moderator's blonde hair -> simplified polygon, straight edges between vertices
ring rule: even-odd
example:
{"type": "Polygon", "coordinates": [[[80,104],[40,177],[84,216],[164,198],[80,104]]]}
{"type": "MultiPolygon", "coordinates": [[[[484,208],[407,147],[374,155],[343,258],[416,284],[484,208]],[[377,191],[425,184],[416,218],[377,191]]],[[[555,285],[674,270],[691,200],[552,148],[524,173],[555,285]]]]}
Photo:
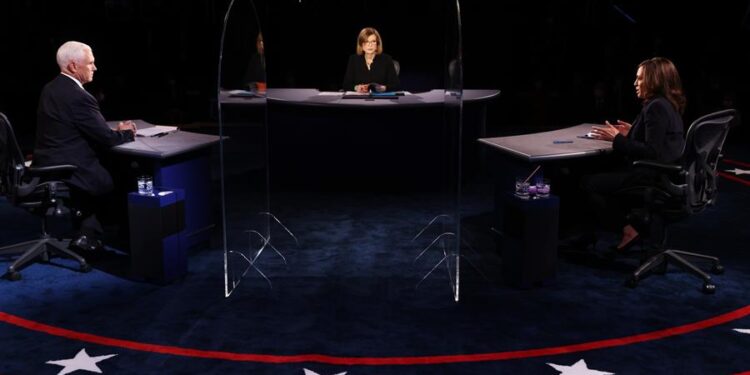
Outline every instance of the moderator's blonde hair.
{"type": "Polygon", "coordinates": [[[364,27],[360,32],[357,40],[356,53],[361,56],[364,52],[362,46],[367,40],[371,35],[375,35],[377,40],[377,45],[376,54],[381,54],[383,51],[383,44],[382,39],[378,31],[371,27],[364,27]]]}

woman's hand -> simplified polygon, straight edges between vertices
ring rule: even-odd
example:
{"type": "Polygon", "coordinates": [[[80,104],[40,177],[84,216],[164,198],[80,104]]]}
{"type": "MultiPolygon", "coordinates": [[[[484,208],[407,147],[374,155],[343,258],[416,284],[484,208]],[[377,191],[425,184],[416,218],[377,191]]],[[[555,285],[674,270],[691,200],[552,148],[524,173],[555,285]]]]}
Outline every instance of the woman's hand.
{"type": "Polygon", "coordinates": [[[359,93],[365,93],[369,92],[369,86],[366,84],[360,84],[355,86],[355,91],[359,93]]]}
{"type": "Polygon", "coordinates": [[[632,126],[631,124],[620,120],[617,120],[617,124],[611,124],[607,121],[604,122],[608,125],[614,126],[618,131],[622,135],[627,137],[628,134],[632,126]]]}
{"type": "Polygon", "coordinates": [[[605,125],[599,126],[593,126],[590,132],[595,139],[603,140],[608,141],[613,141],[614,139],[620,132],[616,127],[611,124],[607,122],[605,125]]]}

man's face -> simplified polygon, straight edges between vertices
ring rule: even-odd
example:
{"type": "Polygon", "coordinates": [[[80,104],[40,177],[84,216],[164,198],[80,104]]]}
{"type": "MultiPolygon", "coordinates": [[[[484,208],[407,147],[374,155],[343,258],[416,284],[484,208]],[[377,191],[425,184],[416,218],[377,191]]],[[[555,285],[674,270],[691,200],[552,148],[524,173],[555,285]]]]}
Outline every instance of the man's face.
{"type": "Polygon", "coordinates": [[[94,73],[97,69],[95,65],[95,61],[93,53],[91,50],[86,50],[83,58],[77,61],[71,62],[71,71],[75,77],[83,84],[93,81],[94,73]]]}

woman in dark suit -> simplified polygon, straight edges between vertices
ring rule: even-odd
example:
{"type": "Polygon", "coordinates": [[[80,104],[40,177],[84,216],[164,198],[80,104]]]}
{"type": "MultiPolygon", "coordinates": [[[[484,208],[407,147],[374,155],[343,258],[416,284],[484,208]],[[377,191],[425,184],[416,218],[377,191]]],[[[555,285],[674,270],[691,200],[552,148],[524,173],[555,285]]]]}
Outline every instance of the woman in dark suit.
{"type": "Polygon", "coordinates": [[[400,89],[400,83],[391,57],[383,52],[383,45],[382,40],[378,31],[370,27],[366,27],[360,31],[357,41],[356,54],[350,56],[347,67],[342,86],[344,90],[365,93],[370,90],[370,84],[374,84],[373,86],[374,90],[379,92],[390,91],[396,91],[400,89]]]}
{"type": "Polygon", "coordinates": [[[263,38],[262,33],[258,32],[256,39],[256,54],[253,55],[250,60],[243,79],[244,84],[244,88],[248,88],[252,90],[265,91],[266,76],[265,67],[264,41],[263,38]]]}
{"type": "Polygon", "coordinates": [[[672,163],[678,160],[684,147],[683,122],[681,116],[684,111],[686,101],[678,71],[670,60],[659,56],[639,63],[634,83],[636,94],[643,104],[642,110],[632,124],[617,120],[617,124],[606,123],[602,126],[594,126],[590,132],[595,138],[612,142],[614,152],[622,157],[628,165],[617,171],[589,176],[583,179],[583,187],[590,195],[592,204],[597,212],[598,219],[622,229],[623,236],[616,250],[623,251],[632,246],[639,237],[639,233],[632,223],[628,223],[625,218],[628,209],[623,202],[617,202],[611,194],[629,186],[641,185],[653,183],[658,176],[644,171],[640,171],[629,166],[634,160],[651,160],[667,163],[672,163]]]}

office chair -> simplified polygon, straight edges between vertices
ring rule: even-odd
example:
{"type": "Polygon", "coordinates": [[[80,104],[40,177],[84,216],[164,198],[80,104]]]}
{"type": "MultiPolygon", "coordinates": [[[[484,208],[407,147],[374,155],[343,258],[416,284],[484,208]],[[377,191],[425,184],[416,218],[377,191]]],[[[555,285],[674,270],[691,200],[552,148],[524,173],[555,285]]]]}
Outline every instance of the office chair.
{"type": "Polygon", "coordinates": [[[397,75],[398,77],[400,74],[400,63],[397,61],[396,60],[392,60],[393,62],[394,68],[397,75]]]}
{"type": "Polygon", "coordinates": [[[29,167],[25,165],[23,156],[9,120],[4,114],[0,112],[0,190],[13,205],[27,210],[42,219],[41,228],[41,238],[0,248],[0,255],[22,254],[9,266],[5,276],[13,282],[21,279],[20,269],[39,257],[45,262],[49,260],[49,253],[54,252],[69,256],[78,262],[80,271],[88,272],[91,268],[84,258],[68,249],[71,240],[63,240],[69,230],[63,225],[54,225],[63,220],[70,222],[76,213],[67,206],[70,195],[68,186],[60,180],[70,177],[77,167],[71,165],[59,165],[43,167],[29,167]]]}
{"type": "Polygon", "coordinates": [[[633,222],[645,229],[645,238],[656,253],[641,264],[626,281],[626,285],[634,287],[651,271],[665,273],[669,262],[674,264],[694,275],[703,279],[703,293],[712,294],[717,287],[712,283],[710,275],[693,264],[689,260],[707,261],[711,263],[710,273],[723,274],[723,267],[717,257],[667,248],[667,233],[668,225],[699,213],[714,204],[718,194],[716,169],[730,126],[736,117],[736,110],[729,109],[704,116],[694,121],[688,129],[685,146],[679,164],[667,164],[650,161],[637,161],[633,163],[634,167],[659,173],[659,182],[653,186],[639,186],[626,189],[619,193],[642,198],[643,207],[632,210],[628,217],[633,222]]]}

